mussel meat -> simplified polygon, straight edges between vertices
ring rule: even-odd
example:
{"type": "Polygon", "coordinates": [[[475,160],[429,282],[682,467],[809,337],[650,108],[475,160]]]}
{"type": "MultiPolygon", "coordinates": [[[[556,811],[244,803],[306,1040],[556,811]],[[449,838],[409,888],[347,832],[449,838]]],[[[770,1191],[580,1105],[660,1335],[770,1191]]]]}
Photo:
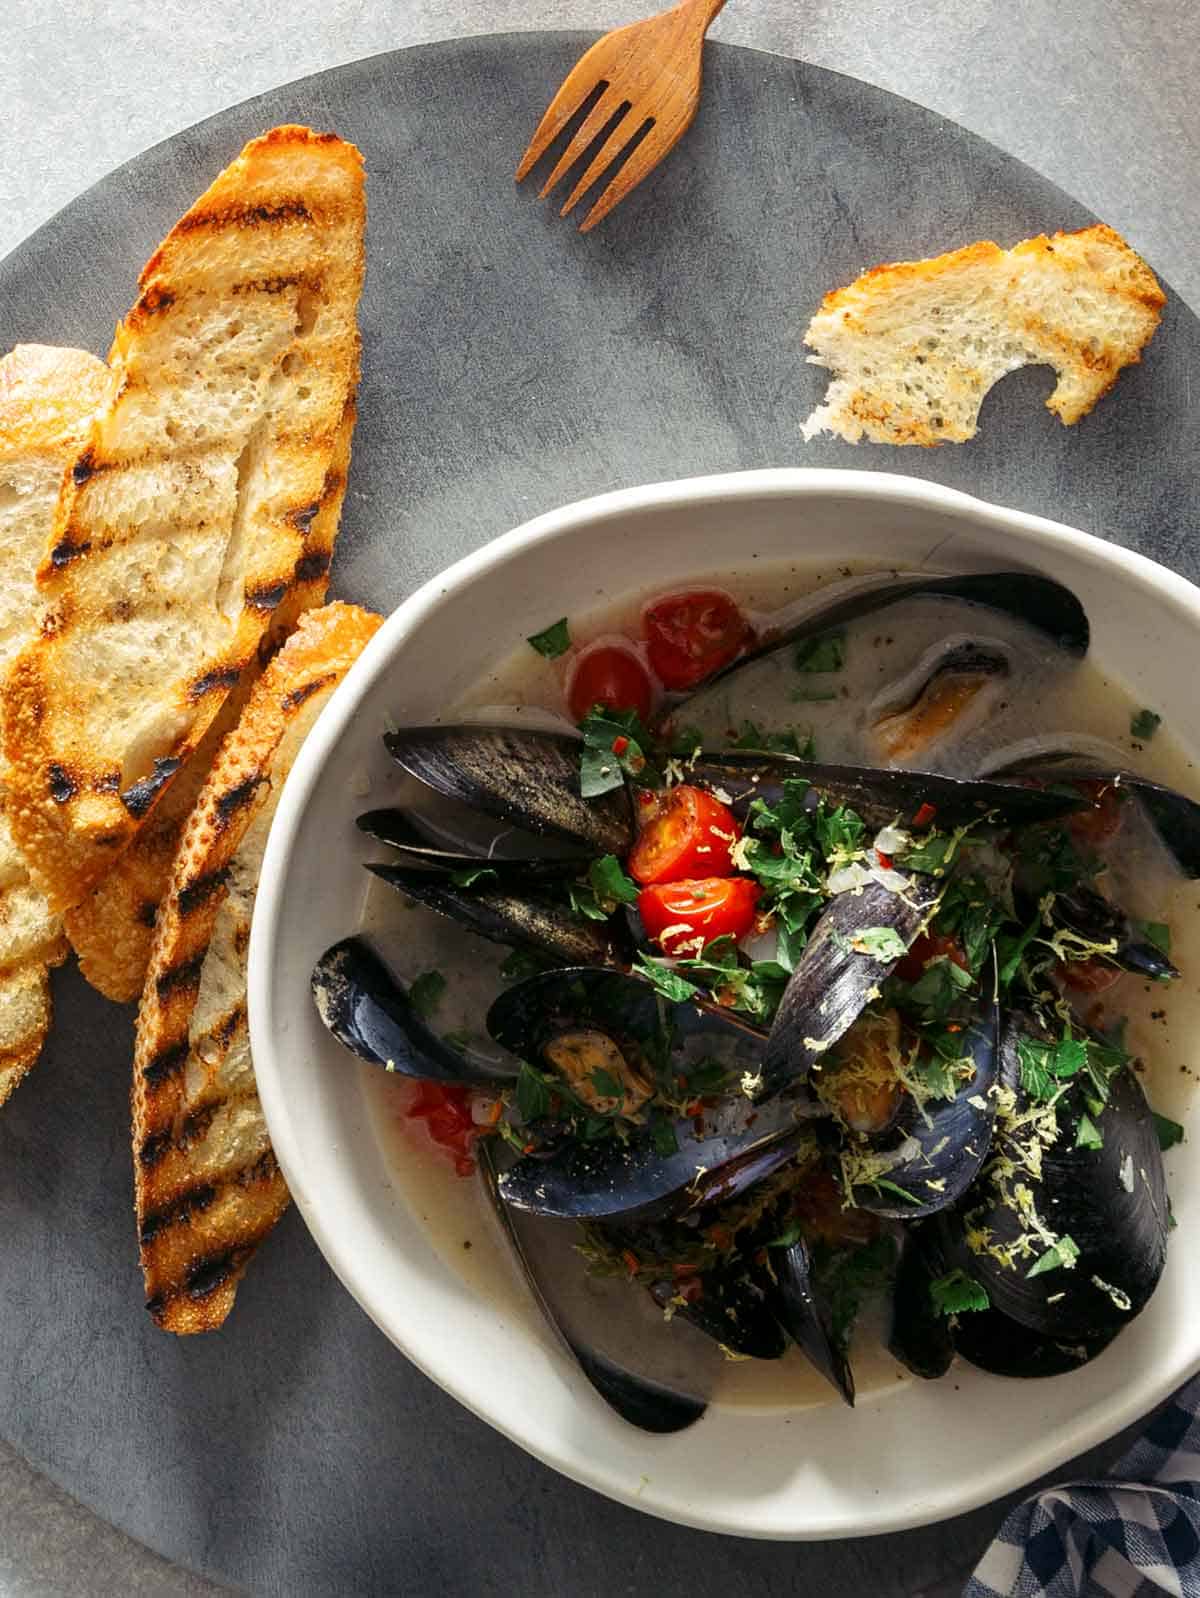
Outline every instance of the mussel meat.
{"type": "Polygon", "coordinates": [[[977,720],[987,698],[986,691],[1009,677],[1010,663],[1007,654],[997,647],[968,641],[941,650],[931,668],[922,662],[918,687],[896,703],[895,695],[873,723],[873,737],[887,759],[904,764],[924,754],[929,748],[960,728],[968,713],[977,720]]]}

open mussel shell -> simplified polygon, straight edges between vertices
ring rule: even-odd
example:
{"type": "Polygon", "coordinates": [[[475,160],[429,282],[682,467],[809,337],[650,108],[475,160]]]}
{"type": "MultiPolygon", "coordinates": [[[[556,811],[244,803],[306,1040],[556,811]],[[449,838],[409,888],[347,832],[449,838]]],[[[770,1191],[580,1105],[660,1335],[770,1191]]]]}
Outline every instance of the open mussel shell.
{"type": "Polygon", "coordinates": [[[429,1028],[414,1009],[405,990],[362,938],[350,936],[329,948],[316,963],[311,976],[312,994],[322,1022],[339,1042],[365,1062],[402,1075],[450,1083],[495,1086],[515,1079],[516,1070],[474,1053],[459,1053],[429,1028]]]}
{"type": "Polygon", "coordinates": [[[761,1102],[792,1083],[801,1082],[854,1023],[897,963],[853,950],[851,940],[860,933],[882,927],[895,931],[907,948],[916,937],[937,900],[940,889],[933,879],[913,874],[902,894],[871,880],[860,890],[835,896],[818,921],[784,991],[767,1041],[755,1096],[761,1102]]]}
{"type": "Polygon", "coordinates": [[[1080,782],[1114,787],[1136,801],[1151,823],[1162,842],[1187,877],[1200,880],[1200,803],[1188,796],[1126,770],[1107,764],[1103,758],[1068,750],[1050,751],[1039,748],[1035,753],[999,755],[989,764],[988,775],[1001,783],[1023,777],[1038,779],[1041,783],[1068,786],[1080,782]]]}
{"type": "Polygon", "coordinates": [[[907,600],[924,598],[952,600],[1006,614],[1036,629],[1069,654],[1082,657],[1090,645],[1090,627],[1085,610],[1071,590],[1048,578],[1029,572],[1005,571],[957,576],[934,577],[923,573],[897,574],[877,584],[833,596],[785,628],[764,634],[758,647],[715,674],[696,690],[695,699],[746,665],[907,600]]]}
{"type": "Polygon", "coordinates": [[[780,1359],[786,1351],[787,1339],[784,1330],[760,1286],[750,1276],[743,1261],[736,1257],[730,1261],[712,1267],[701,1274],[702,1291],[696,1301],[678,1304],[676,1283],[665,1278],[651,1286],[652,1296],[662,1309],[672,1308],[674,1314],[704,1332],[724,1349],[737,1356],[765,1360],[780,1359]]]}
{"type": "MultiPolygon", "coordinates": [[[[678,1213],[746,1191],[798,1156],[807,1143],[803,1120],[826,1112],[809,1095],[787,1097],[763,1111],[733,1092],[695,1118],[681,1117],[673,1124],[674,1148],[665,1147],[661,1133],[644,1126],[590,1142],[572,1141],[547,1155],[524,1156],[499,1178],[504,1202],[526,1212],[563,1218],[593,1219],[678,1213]]],[[[644,1075],[665,1059],[671,1076],[686,1076],[690,1065],[715,1058],[725,1067],[732,1087],[743,1073],[756,1070],[762,1041],[733,1019],[690,1003],[670,1004],[646,981],[628,973],[581,968],[543,973],[516,984],[496,999],[486,1019],[489,1035],[517,1056],[543,1068],[553,1063],[552,1044],[562,1036],[590,1030],[611,1039],[633,1068],[644,1075]]]]}
{"type": "Polygon", "coordinates": [[[927,806],[933,811],[933,824],[944,831],[990,818],[1003,826],[1021,826],[1055,820],[1085,807],[1082,797],[996,781],[955,778],[921,771],[813,763],[794,756],[743,751],[702,752],[695,765],[688,768],[688,783],[708,789],[729,804],[740,821],[744,821],[753,800],[761,796],[769,805],[779,801],[782,781],[798,778],[810,783],[813,805],[820,798],[854,809],[871,827],[879,828],[895,822],[903,827],[927,806]]]}
{"type": "MultiPolygon", "coordinates": [[[[1048,913],[1050,921],[1099,946],[1116,945],[1100,957],[1115,967],[1154,980],[1169,980],[1179,977],[1179,971],[1160,948],[1137,935],[1127,916],[1119,907],[1085,883],[1079,883],[1055,894],[1048,913]]],[[[1036,896],[1021,892],[1019,878],[1014,889],[1019,914],[1027,920],[1037,908],[1036,896]]]]}
{"type": "Polygon", "coordinates": [[[958,1316],[952,1334],[954,1351],[969,1363],[991,1374],[1022,1379],[1056,1376],[1081,1368],[1104,1350],[1117,1334],[1115,1328],[1088,1338],[1071,1340],[1055,1337],[1018,1324],[996,1309],[964,1312],[958,1316]]]}
{"type": "Polygon", "coordinates": [[[1007,679],[1011,669],[1008,655],[999,647],[967,639],[940,650],[931,664],[927,656],[912,676],[875,709],[872,727],[873,739],[889,761],[907,765],[931,747],[962,730],[965,723],[977,721],[988,701],[993,697],[995,685],[1007,679]]]}
{"type": "Polygon", "coordinates": [[[498,1174],[491,1148],[486,1140],[476,1147],[483,1184],[529,1287],[546,1320],[598,1394],[628,1423],[653,1434],[670,1434],[691,1427],[704,1413],[707,1405],[699,1396],[637,1371],[591,1343],[577,1307],[573,1311],[563,1297],[563,1278],[572,1263],[581,1271],[583,1262],[560,1259],[562,1239],[550,1240],[560,1246],[547,1252],[537,1246],[546,1237],[531,1237],[517,1225],[499,1197],[498,1174]]]}
{"type": "MultiPolygon", "coordinates": [[[[948,1208],[959,1200],[977,1176],[991,1146],[996,1116],[996,1095],[1000,1058],[1000,1014],[998,1004],[988,1004],[961,1032],[963,1058],[971,1061],[974,1074],[960,1081],[954,1098],[930,1099],[920,1109],[909,1095],[882,1148],[879,1139],[856,1139],[857,1149],[865,1151],[883,1187],[868,1180],[852,1184],[850,1191],[853,1204],[883,1217],[913,1221],[948,1208]]],[[[843,1163],[843,1170],[854,1170],[854,1160],[843,1163]]]]}
{"type": "MultiPolygon", "coordinates": [[[[1042,1153],[1040,1176],[1022,1175],[1034,1209],[1056,1236],[1069,1236],[1080,1253],[1073,1265],[1029,1273],[1038,1260],[1017,1244],[1030,1232],[1029,1220],[1000,1192],[994,1171],[986,1171],[977,1192],[943,1222],[947,1258],[966,1269],[987,1290],[992,1307],[1022,1326],[1068,1344],[1097,1339],[1120,1330],[1142,1310],[1156,1288],[1165,1263],[1169,1214],[1165,1175],[1154,1122],[1137,1077],[1123,1066],[1109,1082],[1107,1102],[1098,1113],[1089,1112],[1085,1087],[1077,1078],[1057,1104],[1058,1136],[1042,1153]],[[1103,1142],[1100,1148],[1077,1147],[1080,1117],[1088,1113],[1103,1142]],[[1015,1265],[1004,1265],[994,1251],[1016,1247],[1015,1265]],[[985,1235],[988,1246],[976,1252],[967,1240],[985,1235]]],[[[1030,1107],[1022,1089],[1017,1088],[1017,1114],[1030,1107]]],[[[1003,1127],[997,1127],[997,1148],[1005,1134],[1003,1127]]]]}
{"type": "Polygon", "coordinates": [[[561,966],[625,964],[629,957],[629,940],[624,922],[615,919],[601,922],[576,918],[566,904],[537,893],[510,891],[503,885],[480,881],[479,887],[459,887],[426,870],[371,863],[366,868],[390,886],[484,938],[506,946],[535,949],[561,966]]]}
{"type": "Polygon", "coordinates": [[[453,848],[431,840],[399,809],[385,808],[363,813],[356,818],[356,826],[367,835],[389,846],[394,852],[392,865],[444,875],[485,870],[493,875],[483,880],[519,885],[532,881],[569,879],[582,873],[584,862],[580,856],[561,855],[529,858],[483,855],[453,848]]]}
{"type": "Polygon", "coordinates": [[[581,742],[566,735],[533,730],[464,724],[409,727],[385,735],[384,743],[401,768],[436,793],[533,834],[568,840],[598,854],[625,854],[634,842],[631,803],[623,786],[596,799],[583,799],[580,782],[581,742]]]}
{"type": "Polygon", "coordinates": [[[948,1320],[935,1308],[931,1293],[935,1273],[923,1234],[926,1228],[906,1232],[894,1281],[892,1307],[892,1322],[887,1345],[894,1357],[912,1373],[926,1380],[934,1380],[944,1375],[952,1363],[955,1351],[948,1320]]]}
{"type": "Polygon", "coordinates": [[[752,1278],[763,1293],[767,1307],[817,1370],[830,1382],[847,1404],[853,1407],[855,1396],[854,1377],[848,1361],[834,1338],[832,1309],[814,1276],[811,1253],[803,1237],[786,1244],[768,1243],[753,1256],[749,1269],[752,1278]]]}

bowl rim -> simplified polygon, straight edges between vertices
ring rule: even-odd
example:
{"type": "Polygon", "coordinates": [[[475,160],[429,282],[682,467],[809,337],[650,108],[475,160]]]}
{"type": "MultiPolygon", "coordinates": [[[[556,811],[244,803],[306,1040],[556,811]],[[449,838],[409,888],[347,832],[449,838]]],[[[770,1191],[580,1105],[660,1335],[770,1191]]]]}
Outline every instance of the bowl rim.
{"type": "Polygon", "coordinates": [[[642,1492],[592,1461],[579,1441],[501,1422],[443,1345],[415,1343],[378,1302],[368,1266],[337,1227],[329,1225],[302,1172],[301,1136],[273,1046],[271,973],[275,966],[288,853],[315,784],[352,714],[388,661],[447,598],[536,546],[635,512],[700,503],[731,504],[748,499],[804,500],[825,497],[882,502],[949,513],[978,528],[996,527],[1030,548],[1032,567],[1039,548],[1063,551],[1088,566],[1119,573],[1154,592],[1200,631],[1200,588],[1148,557],[1039,515],[1003,507],[941,484],[894,473],[849,469],[787,467],[708,475],[617,489],[547,510],[460,559],[419,587],[390,614],[332,696],[298,753],[281,795],[263,858],[248,952],[247,993],[250,1039],[260,1097],[275,1153],[304,1222],[340,1282],[391,1342],[431,1380],[509,1440],[568,1478],[638,1510],[695,1529],[774,1540],[807,1540],[885,1534],[960,1515],[1021,1487],[1138,1420],[1200,1369],[1200,1345],[1191,1360],[1146,1370],[1138,1381],[1122,1383],[1103,1412],[1009,1451],[1002,1466],[991,1466],[906,1510],[876,1512],[867,1525],[842,1519],[809,1520],[801,1526],[748,1526],[686,1499],[647,1501],[642,1492]]]}

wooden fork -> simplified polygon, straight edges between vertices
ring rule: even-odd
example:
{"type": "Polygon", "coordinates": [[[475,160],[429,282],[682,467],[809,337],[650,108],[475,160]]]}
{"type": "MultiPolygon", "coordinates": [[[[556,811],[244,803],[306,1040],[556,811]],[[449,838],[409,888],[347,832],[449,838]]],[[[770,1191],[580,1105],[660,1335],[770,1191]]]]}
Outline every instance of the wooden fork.
{"type": "Polygon", "coordinates": [[[664,159],[692,123],[700,97],[702,48],[705,34],[726,0],[680,0],[671,10],[607,33],[583,55],[553,98],[515,172],[518,184],[578,112],[600,91],[539,192],[545,198],[601,134],[602,142],[560,210],[564,217],[623,152],[635,147],[579,227],[588,232],[664,159]]]}

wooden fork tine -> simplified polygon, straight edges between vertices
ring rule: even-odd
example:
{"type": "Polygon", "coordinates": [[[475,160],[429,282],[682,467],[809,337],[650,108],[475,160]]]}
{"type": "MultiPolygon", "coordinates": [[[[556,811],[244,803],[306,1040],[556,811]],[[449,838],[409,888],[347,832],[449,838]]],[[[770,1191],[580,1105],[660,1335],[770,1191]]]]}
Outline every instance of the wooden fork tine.
{"type": "Polygon", "coordinates": [[[637,135],[648,119],[628,114],[614,131],[613,136],[606,140],[577,182],[565,204],[561,207],[560,216],[567,216],[585,192],[601,177],[603,173],[621,154],[637,135]]]}
{"type": "MultiPolygon", "coordinates": [[[[595,226],[652,171],[656,168],[682,136],[692,118],[688,118],[669,138],[660,137],[663,130],[657,124],[653,126],[625,164],[603,191],[580,225],[579,232],[586,232],[595,226]]],[[[642,119],[633,136],[644,126],[646,119],[642,119]]]]}
{"type": "Polygon", "coordinates": [[[568,75],[551,101],[516,169],[515,180],[521,182],[586,100],[597,84],[607,77],[599,57],[604,46],[604,57],[607,61],[607,38],[602,38],[587,50],[568,75]]]}
{"type": "MultiPolygon", "coordinates": [[[[623,102],[619,94],[610,87],[606,87],[605,91],[581,124],[560,157],[540,191],[540,197],[545,198],[584,153],[593,140],[602,130],[623,102]]],[[[605,149],[610,141],[606,141],[605,149]]]]}

